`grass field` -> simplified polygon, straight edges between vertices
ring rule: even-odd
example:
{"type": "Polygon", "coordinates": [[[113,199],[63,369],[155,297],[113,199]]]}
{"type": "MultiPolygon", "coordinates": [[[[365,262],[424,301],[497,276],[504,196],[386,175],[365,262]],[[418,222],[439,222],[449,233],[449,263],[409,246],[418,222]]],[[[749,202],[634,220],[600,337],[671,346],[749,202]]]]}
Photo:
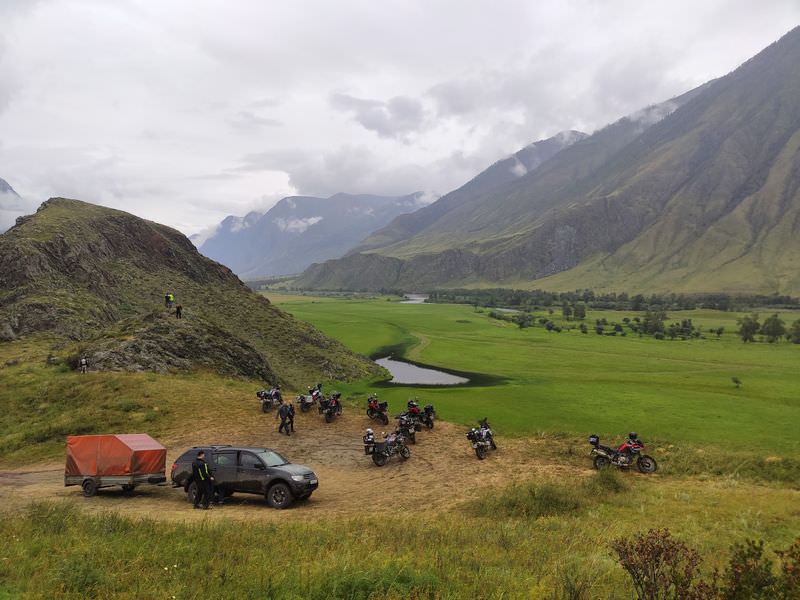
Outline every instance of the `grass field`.
{"type": "MultiPolygon", "coordinates": [[[[467,425],[486,415],[502,434],[529,435],[537,433],[583,435],[594,433],[617,439],[631,429],[662,444],[707,445],[732,451],[742,450],[787,457],[798,456],[800,447],[797,425],[800,421],[800,346],[784,342],[743,344],[735,334],[737,314],[714,311],[686,311],[669,315],[674,319],[690,318],[704,329],[725,327],[722,338],[707,333],[708,339],[673,341],[634,336],[614,337],[580,333],[575,322],[571,331],[548,332],[542,327],[523,329],[494,319],[465,305],[405,304],[378,299],[335,300],[270,294],[270,299],[299,318],[307,320],[359,353],[373,355],[384,347],[402,348],[402,356],[415,362],[457,371],[481,373],[503,379],[500,384],[442,388],[384,386],[377,392],[399,409],[409,396],[418,396],[425,402],[433,402],[444,417],[467,425]],[[737,377],[744,383],[738,390],[730,378],[737,377]]],[[[619,321],[636,313],[590,312],[585,320],[591,325],[597,317],[619,321]]],[[[371,387],[365,383],[345,387],[349,392],[365,394],[371,387]]],[[[800,314],[783,314],[787,323],[800,318],[800,314]]]]}

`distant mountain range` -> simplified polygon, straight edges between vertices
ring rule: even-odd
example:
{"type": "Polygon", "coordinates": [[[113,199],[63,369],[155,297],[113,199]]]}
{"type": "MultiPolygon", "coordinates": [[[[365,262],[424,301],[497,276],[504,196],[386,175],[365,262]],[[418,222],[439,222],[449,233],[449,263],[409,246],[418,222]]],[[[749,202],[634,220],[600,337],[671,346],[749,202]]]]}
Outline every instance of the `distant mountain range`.
{"type": "Polygon", "coordinates": [[[22,208],[21,204],[22,199],[11,186],[4,179],[0,178],[0,233],[12,226],[17,217],[21,214],[22,208]]]}
{"type": "Polygon", "coordinates": [[[265,213],[252,212],[243,217],[229,216],[207,237],[194,236],[190,238],[204,255],[224,264],[243,277],[274,276],[300,273],[312,263],[342,256],[373,231],[382,227],[399,215],[413,211],[426,204],[423,193],[415,193],[403,196],[355,195],[340,193],[327,198],[298,196],[284,198],[265,213]]]}
{"type": "Polygon", "coordinates": [[[311,266],[296,283],[305,287],[331,289],[425,289],[461,286],[494,286],[553,289],[587,288],[618,291],[747,292],[800,294],[800,28],[795,29],[731,73],[667,102],[640,111],[586,137],[575,133],[576,139],[535,166],[514,169],[521,177],[495,179],[489,176],[495,165],[467,184],[417,212],[397,218],[342,258],[311,266]]]}

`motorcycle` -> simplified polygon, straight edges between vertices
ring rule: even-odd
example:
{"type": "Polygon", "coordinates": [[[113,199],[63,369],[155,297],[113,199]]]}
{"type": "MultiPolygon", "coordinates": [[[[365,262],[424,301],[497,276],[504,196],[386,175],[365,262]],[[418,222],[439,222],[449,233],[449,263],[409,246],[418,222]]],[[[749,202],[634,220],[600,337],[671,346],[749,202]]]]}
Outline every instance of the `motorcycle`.
{"type": "Polygon", "coordinates": [[[477,457],[481,460],[485,459],[489,450],[497,450],[490,425],[485,417],[479,424],[478,428],[474,427],[467,432],[466,437],[471,443],[472,447],[475,451],[477,457]]]}
{"type": "Polygon", "coordinates": [[[379,402],[377,395],[370,395],[368,398],[368,403],[366,413],[369,418],[380,421],[384,426],[388,425],[389,419],[387,414],[388,406],[388,402],[379,402]]]}
{"type": "Polygon", "coordinates": [[[419,425],[411,416],[404,414],[397,417],[398,423],[396,432],[402,434],[404,438],[408,439],[412,444],[416,444],[416,432],[419,425]]]}
{"type": "Polygon", "coordinates": [[[262,412],[267,413],[272,409],[276,402],[275,393],[274,395],[274,390],[265,390],[257,391],[256,394],[257,398],[259,398],[262,412]]]}
{"type": "Polygon", "coordinates": [[[400,433],[396,432],[385,436],[385,441],[375,441],[373,431],[369,428],[364,437],[365,454],[372,455],[372,460],[376,466],[384,466],[393,455],[398,455],[404,460],[408,459],[411,455],[411,451],[405,443],[405,437],[400,433]]]}
{"type": "Polygon", "coordinates": [[[415,422],[417,431],[421,431],[421,426],[424,425],[429,429],[433,429],[435,416],[436,415],[434,407],[430,404],[425,406],[423,410],[420,410],[419,405],[415,400],[410,400],[408,403],[406,412],[401,414],[410,416],[415,422]]]}
{"type": "Polygon", "coordinates": [[[642,453],[644,444],[635,432],[630,432],[627,441],[615,449],[608,446],[601,445],[599,436],[592,434],[588,439],[592,447],[591,456],[594,456],[593,463],[594,468],[598,470],[613,465],[621,469],[627,469],[635,463],[640,473],[654,473],[657,469],[657,463],[651,456],[642,453]]]}
{"type": "Polygon", "coordinates": [[[326,423],[332,422],[335,417],[342,414],[341,393],[335,392],[327,399],[320,395],[319,405],[318,410],[320,414],[324,414],[326,423]]]}
{"type": "Polygon", "coordinates": [[[302,412],[307,412],[313,405],[317,404],[322,396],[321,389],[321,384],[318,383],[316,387],[308,387],[308,394],[303,395],[303,394],[297,396],[296,401],[299,405],[302,412]]]}

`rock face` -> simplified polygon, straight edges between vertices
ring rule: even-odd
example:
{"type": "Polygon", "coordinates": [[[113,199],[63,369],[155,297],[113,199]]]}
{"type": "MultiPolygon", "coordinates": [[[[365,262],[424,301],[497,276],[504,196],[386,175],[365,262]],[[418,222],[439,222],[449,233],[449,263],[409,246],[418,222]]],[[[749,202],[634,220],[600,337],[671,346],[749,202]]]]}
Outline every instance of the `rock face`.
{"type": "Polygon", "coordinates": [[[342,256],[371,232],[384,226],[396,216],[413,211],[424,205],[423,194],[417,193],[395,197],[368,195],[340,194],[326,198],[302,196],[284,198],[264,214],[252,212],[244,217],[228,216],[216,229],[213,234],[197,245],[203,254],[230,267],[234,272],[243,277],[275,276],[300,273],[312,263],[342,256]]]}
{"type": "Polygon", "coordinates": [[[89,356],[94,368],[164,371],[203,368],[226,374],[281,381],[298,386],[319,378],[352,379],[376,372],[375,365],[270,304],[267,299],[252,292],[227,268],[202,256],[185,236],[170,228],[134,217],[126,213],[73,200],[51,199],[0,237],[0,335],[5,339],[37,334],[74,341],[82,354],[89,356]],[[164,306],[164,293],[173,293],[183,308],[182,320],[164,306]]]}
{"type": "Polygon", "coordinates": [[[302,286],[320,288],[416,288],[476,285],[656,292],[660,291],[800,294],[800,115],[800,28],[796,28],[733,72],[670,101],[635,113],[565,148],[520,178],[473,193],[452,192],[422,211],[398,219],[366,241],[356,254],[310,267],[298,282],[302,286]],[[382,277],[375,276],[390,257],[395,259],[382,277]]]}

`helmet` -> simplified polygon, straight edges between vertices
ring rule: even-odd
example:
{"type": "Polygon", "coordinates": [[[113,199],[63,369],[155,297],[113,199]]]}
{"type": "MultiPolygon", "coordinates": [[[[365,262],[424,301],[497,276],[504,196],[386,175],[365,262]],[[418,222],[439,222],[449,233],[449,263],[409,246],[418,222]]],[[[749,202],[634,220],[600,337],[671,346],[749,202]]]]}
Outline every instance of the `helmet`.
{"type": "Polygon", "coordinates": [[[418,406],[418,403],[413,399],[412,399],[408,401],[407,406],[410,408],[414,406],[418,406]]]}
{"type": "Polygon", "coordinates": [[[371,428],[367,428],[365,433],[369,435],[373,434],[373,430],[371,428]]]}
{"type": "Polygon", "coordinates": [[[631,439],[634,440],[638,439],[638,434],[635,432],[629,432],[628,436],[630,440],[631,439]]]}

